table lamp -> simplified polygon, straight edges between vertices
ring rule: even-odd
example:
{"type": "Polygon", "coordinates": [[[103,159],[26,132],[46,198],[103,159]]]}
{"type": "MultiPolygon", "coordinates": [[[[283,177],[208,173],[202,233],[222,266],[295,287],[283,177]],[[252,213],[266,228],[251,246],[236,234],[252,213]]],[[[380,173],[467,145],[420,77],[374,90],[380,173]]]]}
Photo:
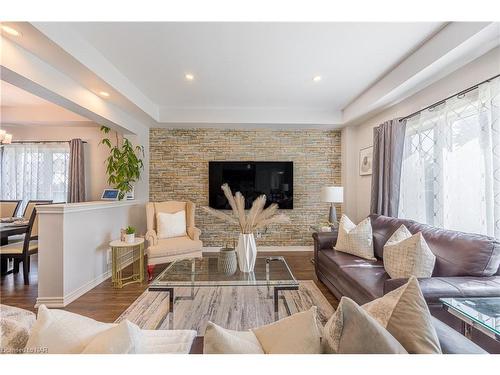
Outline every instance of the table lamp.
{"type": "Polygon", "coordinates": [[[321,193],[321,198],[322,202],[326,202],[331,203],[329,214],[329,222],[336,225],[337,223],[337,216],[336,209],[333,203],[343,203],[343,187],[335,186],[330,186],[328,187],[323,187],[321,193]]]}

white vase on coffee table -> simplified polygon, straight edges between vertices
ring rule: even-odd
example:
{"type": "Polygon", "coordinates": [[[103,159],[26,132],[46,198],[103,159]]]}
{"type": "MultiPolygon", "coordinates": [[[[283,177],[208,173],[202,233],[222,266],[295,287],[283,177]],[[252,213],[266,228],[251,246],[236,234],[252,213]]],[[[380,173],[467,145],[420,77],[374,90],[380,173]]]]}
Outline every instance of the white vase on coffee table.
{"type": "Polygon", "coordinates": [[[236,248],[238,259],[238,264],[240,271],[245,272],[253,272],[255,264],[256,256],[257,252],[255,240],[253,233],[247,234],[240,233],[237,248],[236,248]]]}

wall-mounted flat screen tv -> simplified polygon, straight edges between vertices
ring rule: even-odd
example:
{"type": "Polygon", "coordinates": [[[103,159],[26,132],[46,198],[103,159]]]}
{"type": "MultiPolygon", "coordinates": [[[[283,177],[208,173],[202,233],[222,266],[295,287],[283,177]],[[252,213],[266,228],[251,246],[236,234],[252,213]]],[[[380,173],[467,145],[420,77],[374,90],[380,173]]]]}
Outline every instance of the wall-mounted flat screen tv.
{"type": "Polygon", "coordinates": [[[293,209],[293,162],[265,161],[267,162],[255,161],[211,161],[209,164],[209,206],[215,209],[230,209],[230,206],[220,187],[227,182],[234,194],[239,190],[245,198],[245,208],[250,209],[253,201],[260,195],[265,194],[267,198],[266,207],[275,202],[280,209],[293,209]]]}

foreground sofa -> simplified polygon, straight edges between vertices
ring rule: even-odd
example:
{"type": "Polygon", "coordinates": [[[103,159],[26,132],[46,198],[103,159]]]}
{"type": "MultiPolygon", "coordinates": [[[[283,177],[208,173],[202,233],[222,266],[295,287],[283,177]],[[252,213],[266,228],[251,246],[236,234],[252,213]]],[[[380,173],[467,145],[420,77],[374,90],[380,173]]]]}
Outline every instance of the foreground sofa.
{"type": "MultiPolygon", "coordinates": [[[[446,340],[445,336],[453,337],[454,341],[461,340],[460,349],[464,352],[477,350],[471,342],[463,337],[459,337],[450,332],[448,325],[457,330],[461,330],[461,322],[443,309],[438,299],[444,297],[483,297],[500,296],[500,243],[494,239],[483,235],[471,234],[442,229],[418,223],[414,221],[371,214],[374,250],[377,260],[371,261],[333,250],[337,237],[337,232],[313,233],[315,268],[317,276],[332,292],[339,299],[343,296],[348,296],[359,304],[364,304],[382,296],[407,282],[407,279],[391,279],[383,267],[383,246],[398,227],[404,224],[412,234],[421,232],[436,257],[436,262],[432,277],[419,279],[419,283],[432,315],[438,318],[435,325],[441,340],[446,340]]],[[[475,332],[474,340],[491,352],[499,352],[500,345],[479,332],[475,332]]],[[[442,342],[443,347],[448,347],[448,342],[442,342]]]]}

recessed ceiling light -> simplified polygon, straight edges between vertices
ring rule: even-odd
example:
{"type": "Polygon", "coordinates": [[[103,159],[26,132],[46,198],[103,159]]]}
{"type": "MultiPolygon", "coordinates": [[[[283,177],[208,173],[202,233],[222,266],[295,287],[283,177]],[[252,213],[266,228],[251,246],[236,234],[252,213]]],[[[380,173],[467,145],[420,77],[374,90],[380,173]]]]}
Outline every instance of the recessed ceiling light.
{"type": "Polygon", "coordinates": [[[106,97],[106,98],[110,96],[110,94],[108,92],[104,91],[100,91],[99,94],[100,96],[105,97],[106,97]]]}
{"type": "Polygon", "coordinates": [[[194,79],[194,75],[189,73],[185,74],[185,79],[189,81],[193,81],[194,79]]]}
{"type": "Polygon", "coordinates": [[[11,27],[6,25],[2,25],[1,28],[3,31],[10,35],[15,36],[17,37],[23,35],[20,32],[15,29],[11,27]]]}
{"type": "Polygon", "coordinates": [[[322,77],[318,75],[316,76],[314,76],[313,79],[314,82],[318,82],[322,80],[322,77]]]}

